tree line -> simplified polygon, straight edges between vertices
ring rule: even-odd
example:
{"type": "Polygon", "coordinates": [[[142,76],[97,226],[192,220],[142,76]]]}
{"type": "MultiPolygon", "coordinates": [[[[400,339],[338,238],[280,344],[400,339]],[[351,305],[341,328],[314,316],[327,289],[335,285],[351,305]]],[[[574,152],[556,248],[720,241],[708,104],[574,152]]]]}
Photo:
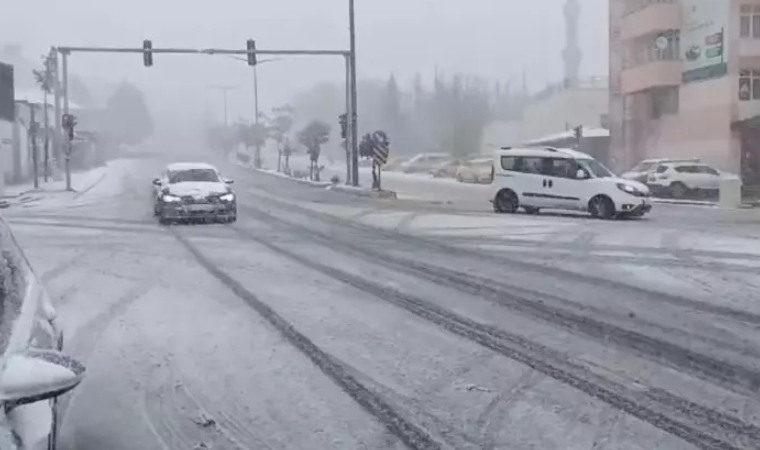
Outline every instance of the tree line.
{"type": "MultiPolygon", "coordinates": [[[[527,103],[527,94],[524,88],[515,89],[508,83],[492,83],[479,78],[458,74],[449,76],[437,74],[427,84],[420,75],[414,78],[413,83],[405,88],[401,87],[393,75],[385,81],[360,80],[358,84],[359,96],[358,112],[359,116],[360,135],[380,129],[386,131],[393,141],[393,154],[413,154],[427,152],[444,152],[457,157],[466,157],[480,152],[482,148],[482,137],[487,126],[493,122],[519,120],[527,103]]],[[[317,118],[324,121],[336,121],[338,115],[345,111],[345,88],[338,84],[322,83],[296,95],[292,102],[294,109],[294,122],[301,123],[317,118]]],[[[329,150],[339,156],[343,150],[337,145],[331,145],[329,150]]]]}

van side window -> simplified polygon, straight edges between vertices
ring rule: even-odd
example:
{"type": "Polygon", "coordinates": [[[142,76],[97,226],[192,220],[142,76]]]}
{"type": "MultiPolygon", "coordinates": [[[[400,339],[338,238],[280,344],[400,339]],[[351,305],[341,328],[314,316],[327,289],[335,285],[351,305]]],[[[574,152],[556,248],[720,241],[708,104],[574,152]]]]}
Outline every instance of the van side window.
{"type": "Polygon", "coordinates": [[[553,159],[552,172],[552,176],[564,178],[576,179],[577,168],[577,164],[574,160],[568,159],[553,159]]]}
{"type": "MultiPolygon", "coordinates": [[[[508,171],[519,171],[519,167],[518,164],[522,158],[518,157],[510,156],[501,156],[501,165],[503,170],[508,171]]],[[[470,165],[468,161],[467,165],[470,165]]]]}

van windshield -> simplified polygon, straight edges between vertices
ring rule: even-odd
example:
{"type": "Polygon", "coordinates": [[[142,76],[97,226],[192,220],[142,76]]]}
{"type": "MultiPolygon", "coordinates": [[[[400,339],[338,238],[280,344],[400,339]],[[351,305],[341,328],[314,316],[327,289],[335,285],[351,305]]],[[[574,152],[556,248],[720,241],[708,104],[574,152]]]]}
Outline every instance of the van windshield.
{"type": "Polygon", "coordinates": [[[582,159],[577,161],[580,166],[597,178],[601,178],[614,177],[615,175],[608,169],[598,161],[594,159],[582,159]]]}

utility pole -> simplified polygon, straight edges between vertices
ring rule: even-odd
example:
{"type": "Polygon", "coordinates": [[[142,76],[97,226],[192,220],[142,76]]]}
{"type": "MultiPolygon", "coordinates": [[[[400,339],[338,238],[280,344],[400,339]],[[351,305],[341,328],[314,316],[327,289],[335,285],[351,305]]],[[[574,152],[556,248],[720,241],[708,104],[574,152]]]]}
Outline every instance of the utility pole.
{"type": "Polygon", "coordinates": [[[351,143],[352,186],[359,186],[358,155],[358,137],[357,90],[356,59],[355,24],[355,15],[354,0],[349,0],[350,54],[350,77],[351,82],[350,97],[351,108],[349,116],[351,143]]]}
{"type": "Polygon", "coordinates": [[[228,126],[228,99],[227,95],[228,91],[232,90],[237,89],[237,86],[214,86],[212,87],[221,91],[223,95],[224,121],[225,128],[228,126]]]}
{"type": "MultiPolygon", "coordinates": [[[[260,114],[258,96],[258,88],[257,63],[253,67],[254,96],[254,103],[255,115],[254,122],[257,134],[259,131],[259,116],[260,114]]],[[[257,139],[255,151],[254,168],[260,169],[262,165],[261,162],[261,147],[258,137],[257,139]]]]}
{"type": "MultiPolygon", "coordinates": [[[[68,59],[69,53],[64,51],[62,54],[62,83],[63,99],[64,115],[70,118],[70,102],[69,93],[68,70],[68,59]]],[[[71,176],[71,159],[73,147],[72,141],[73,139],[73,125],[72,125],[67,144],[65,154],[65,166],[66,188],[67,191],[72,191],[71,176]]]]}
{"type": "Polygon", "coordinates": [[[37,138],[39,130],[39,124],[36,119],[36,105],[27,101],[17,101],[18,104],[24,104],[28,106],[30,111],[28,131],[28,143],[31,148],[33,180],[34,189],[39,189],[39,171],[38,173],[39,166],[37,142],[37,138]]]}
{"type": "Polygon", "coordinates": [[[43,95],[44,99],[43,119],[44,137],[44,181],[47,183],[49,180],[49,158],[50,154],[49,150],[50,144],[49,112],[48,97],[48,93],[46,90],[43,95]]]}

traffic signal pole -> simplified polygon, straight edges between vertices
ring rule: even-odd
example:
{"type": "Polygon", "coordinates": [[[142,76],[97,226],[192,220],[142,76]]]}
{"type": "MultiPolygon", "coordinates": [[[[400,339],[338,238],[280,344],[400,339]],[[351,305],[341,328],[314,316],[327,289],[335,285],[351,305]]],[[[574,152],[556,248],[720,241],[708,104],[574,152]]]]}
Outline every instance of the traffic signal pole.
{"type": "MultiPolygon", "coordinates": [[[[70,114],[69,78],[68,73],[68,60],[69,52],[64,51],[61,52],[62,58],[62,80],[63,102],[63,114],[67,116],[70,114]]],[[[72,149],[73,145],[71,137],[66,139],[66,147],[64,151],[65,174],[66,190],[68,191],[72,191],[71,176],[71,168],[70,166],[72,149]]]]}
{"type": "Polygon", "coordinates": [[[358,187],[359,181],[358,158],[358,130],[357,95],[356,52],[355,15],[354,0],[349,0],[349,21],[350,43],[350,53],[348,57],[350,70],[350,74],[348,78],[350,81],[350,109],[348,117],[349,122],[350,134],[352,176],[351,184],[358,187]]]}
{"type": "MultiPolygon", "coordinates": [[[[351,151],[351,185],[358,186],[358,156],[357,97],[355,51],[355,33],[353,0],[350,0],[349,7],[351,35],[351,50],[308,50],[276,49],[272,50],[260,49],[223,49],[211,48],[203,49],[181,48],[154,48],[150,45],[150,61],[153,66],[152,55],[157,54],[216,55],[246,55],[253,54],[257,55],[292,56],[341,56],[346,59],[347,71],[346,78],[348,98],[347,100],[350,135],[349,143],[351,151]]],[[[62,155],[61,137],[63,133],[61,120],[62,114],[59,97],[63,96],[63,113],[69,114],[68,77],[68,56],[73,53],[106,53],[145,54],[147,50],[143,47],[80,47],[60,46],[55,48],[56,54],[62,56],[62,83],[60,83],[56,72],[56,129],[57,151],[62,155]]],[[[69,155],[66,156],[67,189],[70,189],[69,155]]]]}

